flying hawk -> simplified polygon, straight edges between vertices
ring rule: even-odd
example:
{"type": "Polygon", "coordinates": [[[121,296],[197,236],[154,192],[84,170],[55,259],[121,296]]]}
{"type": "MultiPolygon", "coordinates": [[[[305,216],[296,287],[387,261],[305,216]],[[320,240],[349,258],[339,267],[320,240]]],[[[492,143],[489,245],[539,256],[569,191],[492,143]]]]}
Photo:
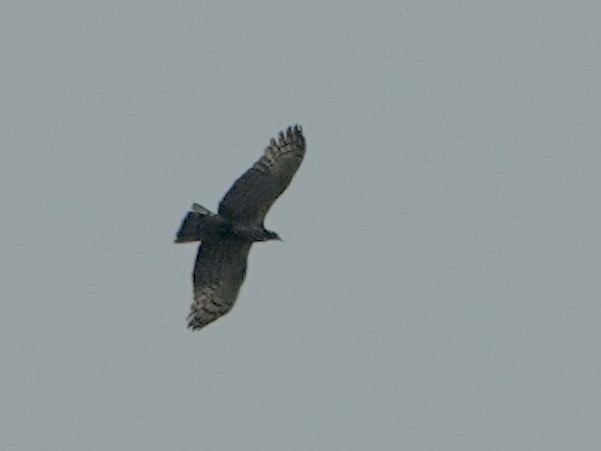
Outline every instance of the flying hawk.
{"type": "Polygon", "coordinates": [[[280,132],[278,140],[272,139],[261,158],[236,181],[220,202],[217,215],[195,203],[184,219],[176,236],[175,243],[200,242],[193,274],[194,298],[188,318],[188,327],[194,330],[198,330],[230,311],[245,277],[248,255],[253,242],[281,239],[275,232],[265,229],[263,223],[268,210],[279,196],[284,192],[300,165],[304,156],[306,146],[301,127],[297,125],[288,128],[286,132],[280,132]]]}

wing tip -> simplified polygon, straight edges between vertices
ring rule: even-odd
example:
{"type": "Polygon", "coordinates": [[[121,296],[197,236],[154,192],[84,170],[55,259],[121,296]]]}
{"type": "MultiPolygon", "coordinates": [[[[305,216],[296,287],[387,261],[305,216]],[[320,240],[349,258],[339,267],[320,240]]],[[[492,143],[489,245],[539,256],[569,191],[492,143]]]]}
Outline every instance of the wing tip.
{"type": "Polygon", "coordinates": [[[188,325],[187,323],[187,328],[191,330],[192,332],[196,332],[217,319],[220,316],[216,316],[212,318],[202,318],[196,311],[192,311],[187,318],[188,325]]]}
{"type": "Polygon", "coordinates": [[[290,126],[285,130],[280,131],[279,134],[277,144],[275,139],[271,140],[270,147],[283,147],[289,144],[295,144],[303,148],[305,147],[305,139],[303,133],[302,127],[299,123],[292,126],[290,126]]]}
{"type": "MultiPolygon", "coordinates": [[[[188,328],[194,332],[199,330],[218,319],[229,311],[229,309],[224,310],[215,310],[209,309],[205,302],[209,299],[201,297],[195,299],[191,306],[191,310],[186,319],[188,328]],[[205,303],[202,302],[204,299],[205,303]]],[[[217,304],[213,299],[208,301],[219,308],[225,304],[217,304]]]]}

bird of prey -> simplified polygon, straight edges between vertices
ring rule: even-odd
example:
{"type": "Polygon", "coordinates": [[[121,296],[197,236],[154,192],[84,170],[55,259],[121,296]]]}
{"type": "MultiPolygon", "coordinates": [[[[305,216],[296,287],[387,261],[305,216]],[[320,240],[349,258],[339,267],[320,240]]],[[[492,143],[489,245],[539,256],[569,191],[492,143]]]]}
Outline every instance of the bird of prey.
{"type": "Polygon", "coordinates": [[[176,236],[175,243],[201,242],[193,271],[194,299],[188,319],[188,327],[194,330],[198,330],[229,312],[232,308],[245,277],[249,251],[254,242],[280,239],[276,232],[265,229],[263,223],[268,210],[279,196],[284,192],[300,165],[304,156],[306,144],[300,126],[296,125],[279,134],[279,140],[272,139],[261,158],[236,181],[220,202],[217,215],[195,203],[184,219],[176,236]]]}

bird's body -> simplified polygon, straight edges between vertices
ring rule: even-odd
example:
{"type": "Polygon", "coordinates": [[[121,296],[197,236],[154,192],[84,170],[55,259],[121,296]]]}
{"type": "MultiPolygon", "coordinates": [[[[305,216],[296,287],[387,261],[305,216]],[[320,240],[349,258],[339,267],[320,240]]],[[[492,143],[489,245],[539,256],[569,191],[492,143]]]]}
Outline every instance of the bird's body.
{"type": "Polygon", "coordinates": [[[287,129],[286,133],[280,132],[278,142],[272,139],[263,156],[237,180],[220,202],[218,215],[195,203],[184,219],[176,237],[176,243],[201,241],[193,273],[194,299],[188,319],[188,327],[194,330],[198,330],[231,310],[246,275],[247,258],[253,242],[279,239],[277,234],[264,228],[263,221],[270,207],[286,188],[300,165],[305,154],[305,141],[300,126],[287,129]]]}

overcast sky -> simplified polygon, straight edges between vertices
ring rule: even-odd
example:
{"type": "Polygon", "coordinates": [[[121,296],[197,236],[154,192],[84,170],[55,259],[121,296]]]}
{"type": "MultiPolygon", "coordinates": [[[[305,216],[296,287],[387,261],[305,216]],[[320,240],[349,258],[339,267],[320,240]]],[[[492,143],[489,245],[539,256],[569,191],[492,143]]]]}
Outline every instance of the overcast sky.
{"type": "Polygon", "coordinates": [[[601,7],[597,2],[517,1],[312,1],[299,2],[5,1],[0,2],[0,273],[0,378],[0,448],[8,450],[385,450],[601,450],[601,212],[601,7]],[[259,157],[272,136],[295,122],[302,125],[308,144],[306,159],[289,188],[267,216],[266,227],[278,232],[284,241],[255,244],[251,252],[247,277],[233,312],[195,334],[185,329],[192,296],[191,273],[197,245],[173,245],[174,234],[193,201],[214,210],[231,183],[259,157]]]}

